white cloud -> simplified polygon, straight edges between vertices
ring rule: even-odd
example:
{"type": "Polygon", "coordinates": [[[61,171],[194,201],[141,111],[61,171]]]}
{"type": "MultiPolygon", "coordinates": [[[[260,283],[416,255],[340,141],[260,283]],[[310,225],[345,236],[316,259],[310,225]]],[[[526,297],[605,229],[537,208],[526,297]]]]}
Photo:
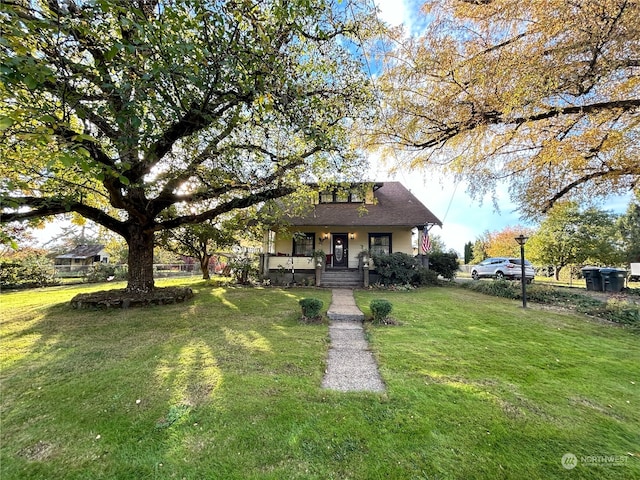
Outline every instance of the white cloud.
{"type": "Polygon", "coordinates": [[[384,22],[392,26],[397,26],[404,25],[406,34],[420,34],[426,27],[429,21],[429,17],[425,15],[420,11],[423,4],[423,0],[373,0],[379,9],[378,17],[384,22]]]}
{"type": "Polygon", "coordinates": [[[408,23],[407,6],[404,0],[375,0],[375,3],[379,9],[379,18],[389,25],[397,26],[408,23]]]}

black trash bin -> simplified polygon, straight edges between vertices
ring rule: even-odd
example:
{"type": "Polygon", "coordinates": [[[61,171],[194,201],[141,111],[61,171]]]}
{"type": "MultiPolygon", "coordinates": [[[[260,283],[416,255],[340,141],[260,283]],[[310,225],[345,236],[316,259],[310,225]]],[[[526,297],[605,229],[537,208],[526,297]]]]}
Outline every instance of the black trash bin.
{"type": "Polygon", "coordinates": [[[603,291],[608,292],[616,293],[621,292],[625,285],[625,281],[627,273],[626,270],[611,268],[600,268],[600,274],[602,278],[602,286],[603,291]]]}
{"type": "Polygon", "coordinates": [[[589,291],[602,291],[603,289],[602,279],[599,267],[588,266],[582,268],[581,271],[585,278],[586,284],[586,289],[589,291]]]}

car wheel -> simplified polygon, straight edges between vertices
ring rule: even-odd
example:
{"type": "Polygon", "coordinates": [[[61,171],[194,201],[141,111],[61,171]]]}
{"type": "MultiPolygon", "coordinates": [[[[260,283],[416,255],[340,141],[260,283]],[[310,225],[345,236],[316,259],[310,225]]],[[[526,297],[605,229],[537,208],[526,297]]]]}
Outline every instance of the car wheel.
{"type": "Polygon", "coordinates": [[[471,275],[473,280],[479,280],[479,276],[477,272],[478,271],[473,271],[471,275]]]}
{"type": "Polygon", "coordinates": [[[504,280],[505,277],[503,272],[499,271],[495,273],[496,280],[504,280]]]}
{"type": "Polygon", "coordinates": [[[526,283],[528,284],[532,284],[534,280],[533,278],[528,278],[527,280],[526,278],[526,283]]]}

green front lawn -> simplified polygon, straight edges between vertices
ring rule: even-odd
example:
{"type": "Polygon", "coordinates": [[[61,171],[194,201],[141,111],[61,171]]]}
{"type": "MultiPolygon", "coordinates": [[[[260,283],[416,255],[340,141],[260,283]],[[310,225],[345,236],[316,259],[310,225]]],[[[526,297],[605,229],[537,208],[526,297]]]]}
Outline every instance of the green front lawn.
{"type": "MultiPolygon", "coordinates": [[[[390,299],[400,326],[366,327],[389,391],[384,394],[330,392],[320,388],[329,346],[327,325],[300,324],[299,298],[314,296],[329,304],[331,291],[308,289],[248,289],[217,286],[190,279],[197,297],[182,305],[111,311],[74,311],[66,305],[74,294],[104,287],[61,287],[0,295],[1,328],[2,390],[0,479],[30,478],[189,479],[320,479],[627,478],[640,477],[640,336],[627,330],[572,315],[533,308],[523,311],[517,303],[454,288],[435,288],[406,292],[359,291],[355,298],[366,315],[372,298],[390,299]],[[569,471],[560,464],[565,453],[574,453],[580,463],[569,471]],[[616,465],[605,465],[605,458],[586,466],[579,461],[598,456],[616,460],[616,465]]],[[[175,285],[184,280],[158,282],[175,285]]]]}

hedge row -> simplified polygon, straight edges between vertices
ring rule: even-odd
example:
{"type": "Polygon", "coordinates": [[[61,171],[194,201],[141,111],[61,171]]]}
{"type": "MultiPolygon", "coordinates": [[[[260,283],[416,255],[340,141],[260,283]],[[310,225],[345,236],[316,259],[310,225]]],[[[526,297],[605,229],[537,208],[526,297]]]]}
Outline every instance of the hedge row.
{"type": "MultiPolygon", "coordinates": [[[[615,299],[604,302],[588,295],[543,285],[532,285],[527,288],[527,300],[533,302],[552,305],[572,309],[581,313],[614,322],[640,328],[640,305],[615,299]]],[[[467,282],[460,284],[461,287],[493,296],[512,299],[522,299],[520,283],[503,281],[492,281],[490,282],[467,282]]]]}

